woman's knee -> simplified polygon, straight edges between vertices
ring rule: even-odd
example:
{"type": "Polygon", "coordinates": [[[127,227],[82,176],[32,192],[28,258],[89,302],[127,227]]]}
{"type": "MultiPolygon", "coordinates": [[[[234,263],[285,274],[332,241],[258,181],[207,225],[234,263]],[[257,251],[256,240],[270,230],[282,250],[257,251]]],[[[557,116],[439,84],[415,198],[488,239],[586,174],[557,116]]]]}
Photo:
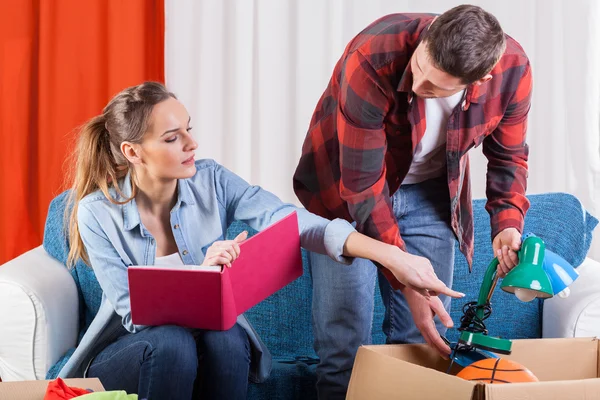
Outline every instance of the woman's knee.
{"type": "Polygon", "coordinates": [[[191,332],[184,328],[177,326],[166,325],[164,326],[151,327],[146,338],[149,342],[149,349],[154,357],[165,363],[175,366],[185,367],[191,371],[195,372],[197,368],[197,354],[196,343],[191,332]]]}
{"type": "Polygon", "coordinates": [[[226,353],[233,354],[236,358],[245,359],[249,362],[250,356],[250,346],[247,334],[242,327],[236,324],[232,328],[226,331],[206,331],[203,336],[203,346],[204,354],[210,357],[211,355],[218,356],[226,353]]]}

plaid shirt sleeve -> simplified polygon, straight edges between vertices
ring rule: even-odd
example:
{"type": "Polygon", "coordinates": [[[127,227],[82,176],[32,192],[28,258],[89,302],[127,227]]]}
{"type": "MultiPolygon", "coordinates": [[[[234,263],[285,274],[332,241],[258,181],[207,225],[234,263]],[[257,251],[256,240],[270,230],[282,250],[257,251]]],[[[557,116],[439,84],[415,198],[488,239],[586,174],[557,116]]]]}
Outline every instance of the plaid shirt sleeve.
{"type": "MultiPolygon", "coordinates": [[[[340,96],[337,115],[337,123],[340,151],[340,196],[347,204],[350,215],[357,222],[357,230],[372,238],[405,249],[393,211],[386,176],[385,156],[387,143],[383,122],[390,107],[390,98],[385,94],[385,90],[379,82],[376,72],[359,51],[355,51],[346,60],[340,76],[340,96]]],[[[403,287],[389,271],[383,267],[382,271],[395,289],[403,287]]]]}
{"type": "Polygon", "coordinates": [[[529,202],[525,195],[527,184],[528,164],[528,146],[526,142],[527,118],[531,103],[532,85],[532,77],[530,65],[526,64],[512,98],[500,122],[492,134],[486,137],[483,143],[483,151],[488,160],[487,183],[487,200],[486,209],[491,217],[492,241],[498,233],[507,228],[515,227],[522,233],[524,222],[524,217],[529,207],[529,202]]]}

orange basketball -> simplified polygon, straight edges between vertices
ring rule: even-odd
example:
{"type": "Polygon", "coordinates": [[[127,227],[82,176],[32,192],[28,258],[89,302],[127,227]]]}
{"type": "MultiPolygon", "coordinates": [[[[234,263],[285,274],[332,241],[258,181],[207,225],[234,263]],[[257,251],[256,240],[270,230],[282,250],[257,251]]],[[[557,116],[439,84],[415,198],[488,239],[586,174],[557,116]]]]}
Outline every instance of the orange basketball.
{"type": "Polygon", "coordinates": [[[456,376],[468,380],[494,384],[503,383],[532,382],[537,382],[538,380],[534,374],[522,365],[514,361],[501,358],[488,358],[473,363],[461,370],[456,376]]]}

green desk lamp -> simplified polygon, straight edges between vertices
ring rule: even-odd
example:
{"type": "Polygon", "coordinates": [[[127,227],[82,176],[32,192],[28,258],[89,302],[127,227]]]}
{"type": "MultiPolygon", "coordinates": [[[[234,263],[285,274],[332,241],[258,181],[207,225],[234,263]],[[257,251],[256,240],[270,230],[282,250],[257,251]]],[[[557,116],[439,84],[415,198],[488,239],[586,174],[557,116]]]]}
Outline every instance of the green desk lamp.
{"type": "MultiPolygon", "coordinates": [[[[550,279],[544,269],[545,244],[541,239],[533,235],[525,235],[521,247],[518,252],[519,264],[510,271],[502,280],[501,289],[507,292],[515,294],[520,301],[530,301],[536,298],[550,298],[554,294],[550,279]]],[[[494,258],[487,268],[479,294],[478,301],[466,304],[460,327],[461,334],[457,344],[462,348],[477,348],[503,354],[511,354],[511,340],[498,338],[489,336],[483,322],[491,313],[490,300],[498,280],[497,269],[499,264],[498,259],[494,258]]]]}

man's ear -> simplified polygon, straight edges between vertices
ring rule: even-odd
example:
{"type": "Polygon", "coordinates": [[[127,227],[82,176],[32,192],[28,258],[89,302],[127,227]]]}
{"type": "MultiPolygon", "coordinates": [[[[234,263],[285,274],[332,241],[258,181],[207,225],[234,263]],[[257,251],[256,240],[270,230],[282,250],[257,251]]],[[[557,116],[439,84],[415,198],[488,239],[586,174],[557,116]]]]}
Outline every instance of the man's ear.
{"type": "Polygon", "coordinates": [[[475,82],[476,85],[482,85],[482,84],[487,82],[492,79],[492,75],[491,74],[487,74],[482,78],[476,81],[475,82]]]}
{"type": "Polygon", "coordinates": [[[127,159],[130,163],[135,164],[141,164],[142,162],[141,155],[141,151],[140,146],[129,142],[125,141],[121,143],[120,149],[122,153],[127,159]]]}
{"type": "Polygon", "coordinates": [[[427,25],[427,29],[429,29],[438,17],[439,16],[435,16],[428,26],[427,25]]]}

